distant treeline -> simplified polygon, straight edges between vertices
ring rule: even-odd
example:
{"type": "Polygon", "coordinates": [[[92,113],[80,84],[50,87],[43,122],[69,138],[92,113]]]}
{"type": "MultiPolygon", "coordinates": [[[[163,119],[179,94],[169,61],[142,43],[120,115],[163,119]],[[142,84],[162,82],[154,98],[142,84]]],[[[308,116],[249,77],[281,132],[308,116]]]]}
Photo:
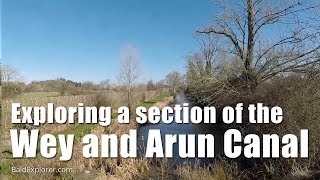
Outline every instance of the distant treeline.
{"type": "MultiPolygon", "coordinates": [[[[99,83],[95,83],[90,81],[80,82],[69,80],[63,78],[59,78],[54,80],[34,81],[30,83],[18,82],[3,82],[2,85],[3,98],[11,98],[15,96],[23,93],[42,92],[57,92],[61,95],[75,95],[86,94],[95,92],[108,90],[109,91],[120,91],[124,88],[120,85],[113,84],[110,80],[104,80],[99,83]]],[[[137,90],[148,90],[167,89],[168,87],[162,82],[154,83],[151,80],[146,83],[137,84],[136,86],[137,90]]]]}

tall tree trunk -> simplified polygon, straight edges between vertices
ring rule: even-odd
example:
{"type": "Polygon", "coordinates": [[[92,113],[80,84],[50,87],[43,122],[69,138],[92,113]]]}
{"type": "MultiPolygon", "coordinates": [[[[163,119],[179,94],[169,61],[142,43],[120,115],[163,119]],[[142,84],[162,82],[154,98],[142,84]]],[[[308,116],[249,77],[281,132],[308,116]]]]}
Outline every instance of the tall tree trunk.
{"type": "Polygon", "coordinates": [[[247,0],[248,18],[248,31],[247,52],[245,60],[245,69],[247,72],[247,73],[251,71],[252,70],[252,66],[254,49],[254,37],[255,39],[254,28],[255,24],[254,23],[255,9],[254,11],[253,1],[251,0],[247,0]]]}
{"type": "Polygon", "coordinates": [[[252,90],[258,83],[257,76],[255,71],[253,67],[254,51],[255,41],[254,43],[255,37],[255,28],[254,30],[255,24],[255,11],[253,3],[253,0],[247,0],[247,10],[248,26],[248,33],[247,46],[247,50],[245,59],[244,64],[245,69],[244,76],[244,80],[246,81],[246,85],[249,90],[252,90]]]}

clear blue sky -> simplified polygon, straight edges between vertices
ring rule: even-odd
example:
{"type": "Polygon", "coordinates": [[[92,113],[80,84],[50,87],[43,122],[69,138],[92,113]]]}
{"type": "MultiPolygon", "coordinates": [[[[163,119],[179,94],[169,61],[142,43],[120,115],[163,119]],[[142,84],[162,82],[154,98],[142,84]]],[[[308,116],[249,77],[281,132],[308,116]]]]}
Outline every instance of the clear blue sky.
{"type": "Polygon", "coordinates": [[[11,65],[20,71],[26,81],[50,79],[61,77],[77,81],[83,81],[90,80],[96,82],[105,79],[115,79],[118,74],[122,49],[128,44],[133,45],[139,51],[143,72],[144,79],[160,80],[169,72],[173,70],[183,71],[185,64],[184,57],[195,49],[196,45],[192,37],[195,30],[209,23],[215,10],[214,5],[208,0],[163,0],[159,1],[147,0],[2,0],[2,53],[3,63],[11,65]]]}

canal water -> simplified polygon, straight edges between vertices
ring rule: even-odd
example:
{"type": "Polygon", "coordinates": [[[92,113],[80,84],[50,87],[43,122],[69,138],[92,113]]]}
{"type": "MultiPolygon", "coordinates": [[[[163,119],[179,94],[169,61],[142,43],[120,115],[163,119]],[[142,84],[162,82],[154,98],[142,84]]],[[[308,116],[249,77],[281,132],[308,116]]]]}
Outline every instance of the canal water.
{"type": "MultiPolygon", "coordinates": [[[[195,124],[191,123],[187,124],[178,124],[174,121],[170,124],[166,124],[161,121],[157,124],[148,124],[141,126],[138,130],[138,153],[140,157],[143,157],[145,152],[145,148],[147,144],[149,130],[154,129],[158,129],[161,131],[162,141],[163,147],[165,148],[164,138],[165,134],[177,134],[177,138],[179,134],[195,134],[197,139],[197,134],[213,134],[215,143],[214,144],[208,144],[209,148],[215,148],[215,157],[217,157],[223,153],[223,137],[224,131],[220,128],[218,124],[195,124]]],[[[214,158],[192,158],[186,159],[179,157],[179,141],[173,145],[173,158],[167,158],[169,163],[170,164],[177,165],[181,164],[185,162],[189,163],[193,163],[197,162],[203,165],[214,162],[214,158]]],[[[175,98],[175,104],[189,103],[189,107],[192,107],[192,103],[190,103],[184,94],[178,94],[175,98]]],[[[197,156],[197,140],[196,143],[196,149],[195,151],[197,156]]],[[[174,107],[174,104],[170,105],[174,107]]],[[[183,118],[182,113],[181,116],[183,118]]]]}

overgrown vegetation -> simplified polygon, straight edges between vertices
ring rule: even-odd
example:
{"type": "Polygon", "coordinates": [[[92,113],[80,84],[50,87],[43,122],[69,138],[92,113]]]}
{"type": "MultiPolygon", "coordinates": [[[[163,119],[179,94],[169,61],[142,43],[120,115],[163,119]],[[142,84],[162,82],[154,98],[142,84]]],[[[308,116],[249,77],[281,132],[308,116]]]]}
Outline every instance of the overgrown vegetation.
{"type": "MultiPolygon", "coordinates": [[[[220,128],[237,128],[244,134],[277,134],[282,135],[290,133],[298,135],[300,129],[309,129],[309,158],[287,159],[283,158],[271,159],[252,159],[240,158],[236,160],[227,160],[227,164],[235,164],[238,171],[232,171],[232,176],[241,179],[268,179],[319,178],[320,166],[320,158],[319,138],[320,124],[319,120],[320,114],[320,78],[319,69],[320,65],[319,42],[320,37],[319,24],[315,19],[317,15],[314,10],[319,8],[319,4],[313,4],[308,1],[301,2],[297,1],[263,1],[247,0],[234,4],[230,4],[226,2],[221,2],[217,4],[221,9],[221,13],[215,16],[214,24],[198,31],[197,41],[199,42],[199,50],[187,57],[186,91],[190,99],[195,103],[202,106],[213,105],[220,110],[226,106],[233,106],[242,101],[245,105],[244,109],[250,104],[262,103],[270,107],[281,106],[284,112],[284,119],[282,123],[276,125],[272,124],[254,125],[248,123],[227,125],[229,126],[220,128]],[[264,35],[264,30],[276,25],[283,32],[282,36],[268,40],[264,35]],[[309,16],[308,21],[300,17],[309,16]]],[[[248,122],[248,111],[243,112],[243,122],[248,122]]]]}
{"type": "MultiPolygon", "coordinates": [[[[75,134],[75,145],[73,158],[68,162],[60,162],[59,158],[47,159],[39,156],[34,159],[10,159],[11,155],[9,129],[14,128],[25,128],[23,127],[14,127],[10,122],[11,103],[17,100],[7,99],[3,103],[3,116],[1,126],[2,132],[1,160],[2,158],[1,171],[4,179],[28,178],[51,179],[70,179],[74,177],[86,177],[92,176],[95,178],[99,178],[104,179],[106,175],[105,168],[105,160],[101,158],[99,159],[86,159],[82,156],[80,139],[86,134],[93,133],[99,135],[103,133],[111,133],[119,136],[131,129],[138,127],[133,122],[129,125],[120,125],[114,121],[111,125],[106,128],[95,125],[84,125],[68,124],[60,125],[48,124],[37,127],[40,129],[40,133],[50,133],[55,135],[60,134],[75,134]],[[19,174],[11,172],[11,166],[23,166],[34,167],[50,167],[61,168],[65,167],[74,169],[72,173],[51,173],[31,174],[25,173],[19,174]],[[87,171],[91,173],[84,173],[87,171]]],[[[49,102],[51,102],[58,106],[76,106],[78,102],[82,102],[88,106],[111,106],[114,110],[126,104],[125,97],[122,93],[106,92],[102,93],[100,92],[95,95],[69,96],[56,96],[52,97],[48,96],[44,96],[40,98],[34,97],[19,96],[18,99],[20,103],[26,106],[44,106],[49,102]]],[[[154,104],[167,99],[169,93],[160,94],[160,91],[146,91],[142,92],[132,92],[132,97],[137,97],[141,97],[143,93],[148,103],[154,104]]],[[[132,101],[132,105],[136,106],[140,103],[139,99],[136,101],[132,101]]],[[[114,119],[116,116],[116,112],[114,112],[114,119]]],[[[115,166],[117,166],[117,160],[115,166]]]]}
{"type": "Polygon", "coordinates": [[[10,82],[6,82],[8,83],[3,83],[2,88],[3,92],[2,94],[2,98],[6,99],[11,98],[13,98],[23,93],[23,86],[21,84],[10,82]]]}
{"type": "MultiPolygon", "coordinates": [[[[215,14],[213,23],[197,31],[196,39],[199,44],[199,49],[186,57],[186,75],[175,71],[168,74],[163,82],[155,83],[150,81],[146,84],[138,84],[140,73],[138,66],[138,56],[132,49],[127,50],[122,54],[123,60],[119,78],[120,86],[115,86],[107,79],[97,84],[90,82],[76,82],[62,78],[25,84],[21,82],[20,76],[16,70],[7,65],[2,67],[2,95],[5,100],[2,103],[2,153],[2,172],[7,179],[26,178],[53,179],[89,178],[114,179],[270,179],[320,179],[320,171],[320,52],[319,3],[312,1],[252,0],[245,0],[237,2],[220,1],[216,5],[221,12],[215,14]],[[247,123],[224,126],[220,124],[222,128],[235,128],[240,130],[244,135],[253,133],[258,135],[274,133],[280,135],[292,133],[297,135],[300,129],[309,129],[309,158],[284,159],[286,158],[264,159],[260,158],[250,159],[245,158],[231,159],[217,158],[214,163],[204,167],[197,164],[185,164],[174,167],[170,166],[165,160],[152,160],[143,158],[131,159],[86,159],[81,156],[81,147],[79,140],[84,134],[91,133],[98,135],[105,133],[112,133],[119,136],[133,128],[137,128],[137,124],[133,123],[122,125],[114,122],[106,128],[95,126],[88,126],[82,125],[72,126],[68,124],[56,126],[45,125],[40,127],[41,132],[59,134],[73,133],[77,136],[73,159],[66,163],[59,162],[58,158],[50,159],[37,158],[32,160],[22,159],[10,159],[10,143],[8,131],[12,126],[10,122],[10,103],[17,98],[23,105],[34,106],[40,106],[51,102],[61,106],[73,106],[81,101],[89,106],[111,106],[115,109],[120,106],[125,105],[132,108],[138,105],[149,107],[155,105],[160,107],[172,101],[167,91],[169,87],[172,95],[183,89],[193,103],[202,106],[215,106],[220,110],[226,106],[234,106],[241,101],[246,106],[250,104],[262,103],[270,107],[275,106],[281,106],[284,112],[284,121],[280,124],[265,124],[254,125],[247,123]],[[68,174],[26,174],[18,175],[10,172],[10,166],[22,165],[26,166],[57,167],[72,167],[78,170],[68,174]],[[274,34],[269,34],[272,30],[280,31],[274,34]],[[40,93],[45,93],[40,98],[40,93]]],[[[243,122],[248,122],[248,111],[243,112],[243,122]]]]}

